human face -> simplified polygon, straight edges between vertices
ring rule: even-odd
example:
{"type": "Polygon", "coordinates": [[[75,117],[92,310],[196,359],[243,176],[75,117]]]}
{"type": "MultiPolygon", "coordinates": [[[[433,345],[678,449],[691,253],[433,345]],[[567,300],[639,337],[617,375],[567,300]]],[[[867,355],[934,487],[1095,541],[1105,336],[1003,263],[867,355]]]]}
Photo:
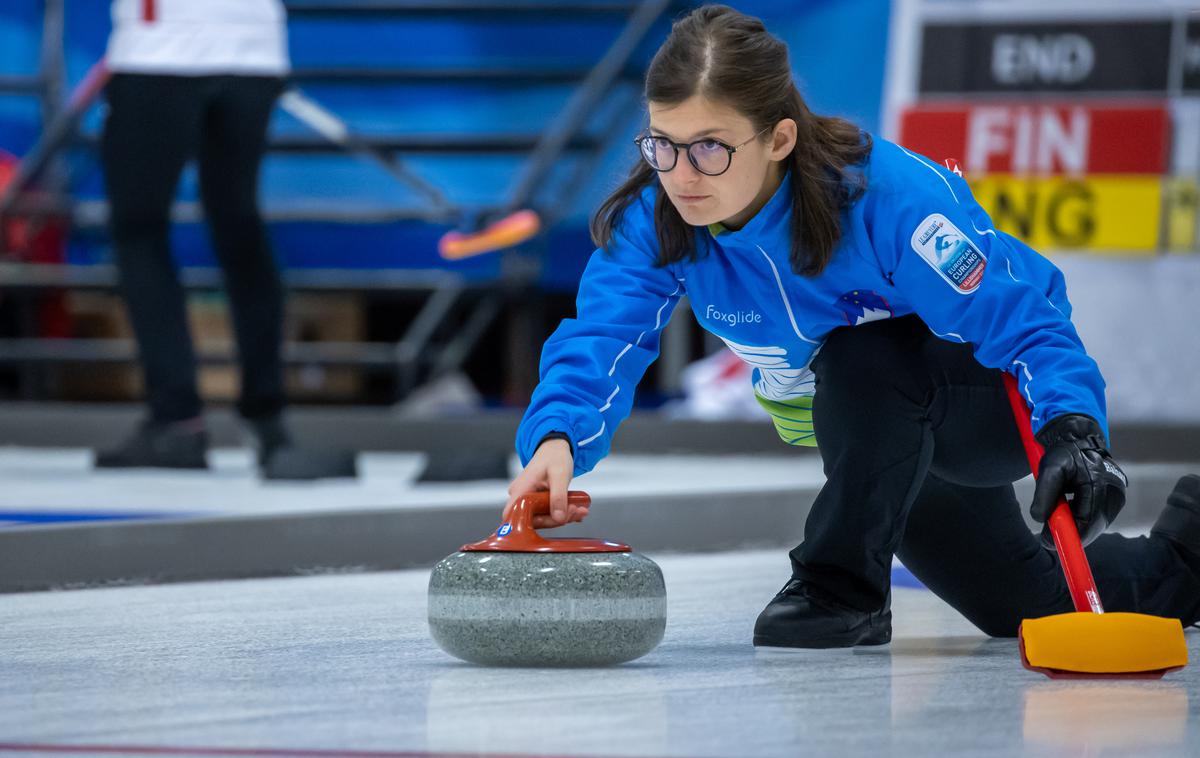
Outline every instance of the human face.
{"type": "Polygon", "coordinates": [[[725,172],[715,177],[700,173],[682,153],[672,169],[658,174],[662,187],[684,220],[690,225],[703,226],[719,222],[730,228],[740,228],[769,200],[782,178],[781,160],[789,154],[795,143],[795,125],[790,119],[762,132],[761,138],[754,138],[759,129],[746,117],[732,108],[696,95],[681,103],[672,105],[650,102],[649,134],[666,137],[674,142],[688,143],[708,137],[738,148],[725,172]],[[791,139],[780,139],[780,127],[786,132],[790,126],[791,139]]]}

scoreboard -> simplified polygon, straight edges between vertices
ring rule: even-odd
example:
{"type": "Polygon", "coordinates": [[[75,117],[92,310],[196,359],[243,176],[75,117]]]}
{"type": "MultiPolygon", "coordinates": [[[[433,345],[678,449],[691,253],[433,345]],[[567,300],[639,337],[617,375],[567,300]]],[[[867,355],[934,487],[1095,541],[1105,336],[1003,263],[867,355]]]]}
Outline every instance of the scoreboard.
{"type": "Polygon", "coordinates": [[[997,226],[1043,251],[1074,250],[1131,256],[1196,251],[1200,170],[1200,2],[1160,0],[1154,4],[1112,0],[1020,2],[898,0],[892,22],[886,110],[887,137],[936,161],[955,160],[997,226]]]}

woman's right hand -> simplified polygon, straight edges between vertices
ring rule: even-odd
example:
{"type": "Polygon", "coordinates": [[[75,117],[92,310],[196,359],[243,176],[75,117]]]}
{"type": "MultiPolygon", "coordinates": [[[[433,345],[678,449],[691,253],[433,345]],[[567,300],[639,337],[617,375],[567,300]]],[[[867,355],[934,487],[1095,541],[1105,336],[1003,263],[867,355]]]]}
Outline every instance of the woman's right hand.
{"type": "Polygon", "coordinates": [[[574,468],[571,444],[564,439],[549,439],[542,443],[520,475],[513,480],[508,489],[509,499],[504,509],[503,521],[509,521],[512,509],[520,497],[532,492],[549,491],[551,513],[534,516],[532,524],[535,528],[552,528],[571,522],[582,521],[588,514],[588,507],[569,505],[567,494],[574,468]]]}

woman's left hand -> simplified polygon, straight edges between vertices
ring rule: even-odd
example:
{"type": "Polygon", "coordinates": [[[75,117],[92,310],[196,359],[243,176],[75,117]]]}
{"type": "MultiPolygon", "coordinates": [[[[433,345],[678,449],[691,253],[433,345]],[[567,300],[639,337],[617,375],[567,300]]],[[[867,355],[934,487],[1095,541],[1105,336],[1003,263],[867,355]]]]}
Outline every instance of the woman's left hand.
{"type": "MultiPolygon", "coordinates": [[[[1093,418],[1080,414],[1067,414],[1053,419],[1042,428],[1037,435],[1045,450],[1040,466],[1030,513],[1035,520],[1044,524],[1056,508],[1060,497],[1070,495],[1068,503],[1074,517],[1082,542],[1085,546],[1098,537],[1115,518],[1125,504],[1127,479],[1108,451],[1102,429],[1093,418]]],[[[1043,544],[1054,550],[1053,538],[1044,526],[1041,537],[1043,544]]]]}

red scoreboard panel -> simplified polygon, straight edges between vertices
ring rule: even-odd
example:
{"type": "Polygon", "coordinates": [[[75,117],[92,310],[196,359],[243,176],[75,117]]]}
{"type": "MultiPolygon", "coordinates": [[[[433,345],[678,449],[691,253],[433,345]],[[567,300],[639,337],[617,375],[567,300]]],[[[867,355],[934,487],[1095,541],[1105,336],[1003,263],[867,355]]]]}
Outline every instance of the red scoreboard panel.
{"type": "Polygon", "coordinates": [[[900,121],[900,144],[939,162],[945,158],[956,158],[968,177],[997,173],[1026,175],[1159,174],[1168,173],[1170,141],[1170,116],[1166,103],[1088,103],[1016,105],[1002,102],[993,104],[922,105],[905,110],[900,121]]]}

